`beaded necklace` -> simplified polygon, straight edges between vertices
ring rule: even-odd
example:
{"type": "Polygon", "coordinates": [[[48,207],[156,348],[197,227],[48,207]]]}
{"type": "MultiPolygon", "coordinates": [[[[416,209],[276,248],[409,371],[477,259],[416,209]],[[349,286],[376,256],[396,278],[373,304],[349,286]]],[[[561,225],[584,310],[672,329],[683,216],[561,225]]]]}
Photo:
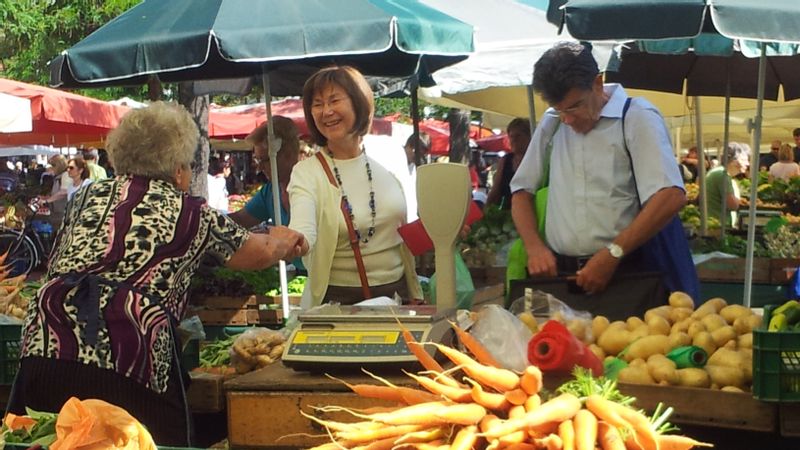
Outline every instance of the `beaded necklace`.
{"type": "Polygon", "coordinates": [[[357,239],[364,244],[368,243],[375,233],[376,208],[372,174],[371,168],[363,146],[362,144],[361,153],[364,157],[365,164],[369,185],[369,203],[371,219],[371,223],[368,229],[366,237],[362,239],[361,233],[356,225],[352,207],[344,190],[341,178],[332,152],[328,148],[328,153],[333,163],[333,169],[336,180],[342,192],[342,197],[351,220],[357,239]]]}

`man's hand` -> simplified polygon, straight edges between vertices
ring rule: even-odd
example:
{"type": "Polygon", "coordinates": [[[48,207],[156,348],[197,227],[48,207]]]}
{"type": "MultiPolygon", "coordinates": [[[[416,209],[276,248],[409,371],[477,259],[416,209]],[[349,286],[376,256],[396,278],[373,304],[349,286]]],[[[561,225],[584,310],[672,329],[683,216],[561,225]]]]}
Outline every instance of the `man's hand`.
{"type": "Polygon", "coordinates": [[[531,248],[525,248],[528,254],[527,269],[530,276],[557,276],[557,268],[555,256],[547,246],[543,245],[538,245],[531,248]]]}
{"type": "Polygon", "coordinates": [[[577,271],[577,275],[576,284],[582,288],[586,293],[591,294],[602,292],[606,287],[618,267],[620,260],[612,256],[607,248],[603,248],[594,254],[582,269],[577,271]]]}

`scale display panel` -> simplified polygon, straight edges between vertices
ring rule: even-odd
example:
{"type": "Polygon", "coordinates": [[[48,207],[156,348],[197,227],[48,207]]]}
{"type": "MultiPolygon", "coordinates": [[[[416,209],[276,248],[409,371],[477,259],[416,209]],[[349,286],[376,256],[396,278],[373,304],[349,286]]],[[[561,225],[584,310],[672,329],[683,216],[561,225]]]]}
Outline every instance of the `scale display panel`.
{"type": "MultiPolygon", "coordinates": [[[[304,314],[299,317],[300,324],[289,337],[283,356],[284,365],[300,370],[330,370],[339,367],[366,367],[378,365],[386,367],[416,364],[416,358],[405,345],[398,320],[407,328],[418,342],[441,342],[450,330],[446,314],[437,314],[434,307],[426,305],[410,307],[338,307],[325,310],[323,314],[304,314]]],[[[428,349],[432,354],[436,349],[430,345],[428,349]]]]}

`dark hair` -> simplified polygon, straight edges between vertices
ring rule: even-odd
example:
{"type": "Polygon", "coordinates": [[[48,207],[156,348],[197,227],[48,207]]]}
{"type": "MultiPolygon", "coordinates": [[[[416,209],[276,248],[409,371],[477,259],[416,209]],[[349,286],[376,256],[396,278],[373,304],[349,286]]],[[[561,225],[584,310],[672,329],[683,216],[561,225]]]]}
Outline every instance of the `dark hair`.
{"type": "Polygon", "coordinates": [[[524,132],[529,138],[532,134],[531,132],[530,121],[527,119],[520,118],[516,118],[509,122],[506,128],[506,132],[509,133],[514,129],[524,132]]]}
{"type": "MultiPolygon", "coordinates": [[[[429,134],[420,130],[419,134],[419,138],[420,144],[424,153],[429,153],[431,146],[431,138],[429,134]]],[[[408,138],[405,144],[406,147],[414,147],[414,133],[408,137],[408,138]]]]}
{"type": "Polygon", "coordinates": [[[209,175],[217,175],[223,172],[225,165],[223,161],[218,157],[212,157],[209,162],[208,171],[209,175]]]}
{"type": "Polygon", "coordinates": [[[793,137],[800,136],[800,128],[795,128],[793,131],[793,137]]]}
{"type": "Polygon", "coordinates": [[[69,160],[69,161],[74,163],[77,168],[78,168],[80,172],[80,176],[81,180],[88,179],[90,175],[87,163],[82,157],[75,157],[69,160]]]}
{"type": "Polygon", "coordinates": [[[312,113],[313,96],[327,86],[334,84],[342,88],[350,98],[354,109],[355,121],[351,132],[360,136],[366,135],[370,129],[374,112],[374,103],[372,91],[367,81],[358,70],[350,66],[334,66],[319,70],[308,79],[303,88],[303,102],[304,114],[312,141],[318,145],[323,146],[327,144],[327,139],[321,134],[314,121],[312,113]]]}
{"type": "Polygon", "coordinates": [[[534,91],[540,94],[546,102],[552,105],[561,102],[571,89],[576,88],[583,90],[590,90],[594,81],[599,73],[598,65],[591,53],[590,47],[574,42],[561,42],[546,51],[534,65],[533,84],[534,91]]]}

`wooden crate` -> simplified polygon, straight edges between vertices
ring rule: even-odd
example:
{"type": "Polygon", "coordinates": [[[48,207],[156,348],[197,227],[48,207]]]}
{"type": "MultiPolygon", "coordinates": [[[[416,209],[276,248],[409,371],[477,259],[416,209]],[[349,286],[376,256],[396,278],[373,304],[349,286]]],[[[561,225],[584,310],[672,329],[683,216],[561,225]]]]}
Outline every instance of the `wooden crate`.
{"type": "Polygon", "coordinates": [[[800,265],[800,259],[796,258],[770,258],[770,282],[773,284],[786,284],[800,265]]]}
{"type": "MultiPolygon", "coordinates": [[[[728,282],[744,282],[745,278],[745,258],[713,258],[696,266],[698,276],[701,281],[728,282]]],[[[770,258],[754,258],[753,265],[752,279],[753,283],[771,283],[771,267],[770,258]]]]}
{"type": "Polygon", "coordinates": [[[201,372],[190,372],[191,382],[187,390],[187,401],[192,412],[208,413],[222,411],[225,406],[225,399],[223,389],[224,376],[220,374],[216,374],[201,372]]]}
{"type": "Polygon", "coordinates": [[[270,325],[282,323],[282,309],[263,309],[273,303],[272,297],[268,297],[260,295],[250,295],[238,297],[215,296],[211,297],[202,297],[193,299],[190,306],[190,314],[196,314],[204,325],[232,325],[236,326],[253,325],[270,325]]]}

